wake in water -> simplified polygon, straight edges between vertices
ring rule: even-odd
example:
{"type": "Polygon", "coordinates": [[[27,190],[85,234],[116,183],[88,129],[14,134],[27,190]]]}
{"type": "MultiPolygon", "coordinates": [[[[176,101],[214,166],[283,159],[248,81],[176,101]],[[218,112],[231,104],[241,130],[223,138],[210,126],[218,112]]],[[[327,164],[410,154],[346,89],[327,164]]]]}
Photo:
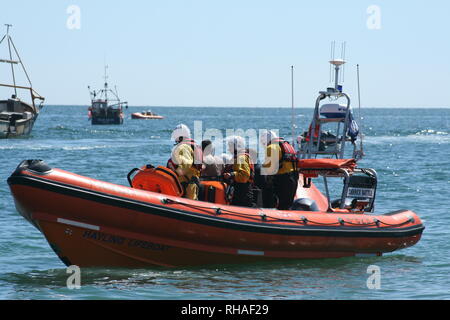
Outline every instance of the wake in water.
{"type": "Polygon", "coordinates": [[[366,136],[364,141],[368,144],[378,145],[406,143],[434,144],[450,144],[450,135],[446,132],[437,131],[429,130],[422,130],[426,132],[420,132],[413,134],[406,135],[372,136],[366,136]]]}

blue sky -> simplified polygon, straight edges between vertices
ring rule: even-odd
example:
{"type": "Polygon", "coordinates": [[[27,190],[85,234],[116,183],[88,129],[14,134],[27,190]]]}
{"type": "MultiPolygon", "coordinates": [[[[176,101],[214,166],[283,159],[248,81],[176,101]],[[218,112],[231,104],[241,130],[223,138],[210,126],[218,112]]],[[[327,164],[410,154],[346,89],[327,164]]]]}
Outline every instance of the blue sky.
{"type": "MultiPolygon", "coordinates": [[[[89,104],[87,85],[98,87],[102,85],[103,67],[105,61],[109,65],[110,83],[118,86],[121,97],[132,105],[195,106],[290,106],[290,65],[295,66],[295,98],[297,107],[311,107],[319,91],[329,85],[329,71],[330,41],[347,41],[347,61],[344,87],[356,103],[356,64],[360,63],[363,107],[442,107],[450,105],[449,79],[450,75],[450,2],[445,0],[413,1],[366,1],[362,0],[320,1],[239,1],[187,0],[143,1],[131,0],[118,2],[99,0],[93,1],[15,0],[3,4],[0,13],[0,24],[13,23],[11,34],[31,76],[35,89],[47,98],[47,104],[89,104]],[[66,23],[70,16],[66,10],[71,4],[80,7],[80,29],[68,29],[66,23]],[[367,20],[372,17],[366,10],[373,4],[380,9],[380,29],[375,30],[367,28],[367,20]]],[[[0,80],[5,81],[9,75],[5,66],[0,66],[0,80]]],[[[6,54],[3,43],[0,54],[3,58],[6,54]]]]}

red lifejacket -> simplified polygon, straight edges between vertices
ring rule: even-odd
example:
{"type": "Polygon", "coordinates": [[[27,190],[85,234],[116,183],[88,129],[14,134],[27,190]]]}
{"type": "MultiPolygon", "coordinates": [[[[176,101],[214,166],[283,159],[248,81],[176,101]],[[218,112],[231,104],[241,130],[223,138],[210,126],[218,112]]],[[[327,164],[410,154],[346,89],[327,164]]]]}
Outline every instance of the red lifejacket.
{"type": "Polygon", "coordinates": [[[281,149],[282,153],[282,157],[280,163],[280,169],[283,161],[288,161],[296,164],[298,160],[296,151],[295,150],[293,146],[288,142],[282,138],[275,138],[277,139],[273,139],[271,143],[274,144],[274,143],[278,143],[281,149]]]}
{"type": "Polygon", "coordinates": [[[188,138],[181,140],[180,144],[186,144],[190,145],[193,151],[194,157],[194,162],[192,166],[198,170],[200,171],[202,170],[203,158],[203,153],[202,148],[198,145],[197,145],[193,139],[188,138]]]}
{"type": "MultiPolygon", "coordinates": [[[[317,139],[319,136],[320,128],[320,124],[318,123],[316,123],[315,128],[313,134],[313,141],[317,141],[317,139]]],[[[311,123],[308,130],[307,134],[305,138],[305,141],[309,141],[310,139],[310,133],[312,130],[312,123],[311,123]]]]}
{"type": "Polygon", "coordinates": [[[167,161],[166,167],[170,169],[175,172],[177,167],[177,166],[171,158],[167,161]]]}

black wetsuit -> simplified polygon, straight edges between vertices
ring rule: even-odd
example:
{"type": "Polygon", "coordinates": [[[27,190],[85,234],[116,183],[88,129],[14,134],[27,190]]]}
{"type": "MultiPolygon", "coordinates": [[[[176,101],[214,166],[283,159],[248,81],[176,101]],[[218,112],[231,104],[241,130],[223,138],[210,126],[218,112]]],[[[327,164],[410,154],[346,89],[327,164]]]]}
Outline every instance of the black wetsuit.
{"type": "Polygon", "coordinates": [[[253,194],[252,185],[250,182],[244,183],[233,182],[232,186],[234,189],[233,198],[231,202],[231,205],[247,207],[255,207],[255,203],[253,194]]]}
{"type": "Polygon", "coordinates": [[[284,174],[271,176],[267,177],[266,185],[263,189],[263,206],[266,208],[272,208],[276,207],[280,210],[289,210],[292,205],[297,190],[298,180],[298,174],[294,172],[284,174]]]}

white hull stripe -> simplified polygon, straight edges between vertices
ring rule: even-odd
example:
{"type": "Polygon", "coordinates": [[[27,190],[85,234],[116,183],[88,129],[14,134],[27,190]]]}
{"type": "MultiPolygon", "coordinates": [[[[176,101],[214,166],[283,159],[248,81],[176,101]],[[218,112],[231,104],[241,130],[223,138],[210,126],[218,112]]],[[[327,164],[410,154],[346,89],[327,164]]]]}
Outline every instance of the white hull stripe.
{"type": "Polygon", "coordinates": [[[245,255],[253,255],[262,256],[264,255],[264,251],[260,251],[246,250],[242,250],[238,249],[237,252],[238,254],[245,255]]]}
{"type": "Polygon", "coordinates": [[[93,225],[79,222],[65,219],[59,218],[57,218],[57,222],[64,224],[88,229],[93,230],[99,231],[101,227],[93,225]]]}

